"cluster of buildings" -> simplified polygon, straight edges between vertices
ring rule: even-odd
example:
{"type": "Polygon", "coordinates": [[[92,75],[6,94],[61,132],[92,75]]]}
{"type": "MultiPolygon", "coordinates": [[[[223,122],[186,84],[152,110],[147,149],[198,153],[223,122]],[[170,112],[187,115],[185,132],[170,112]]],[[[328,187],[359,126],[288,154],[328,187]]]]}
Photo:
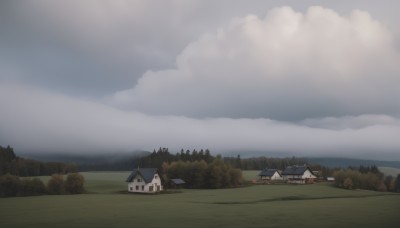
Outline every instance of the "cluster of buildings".
{"type": "MultiPolygon", "coordinates": [[[[157,193],[163,191],[165,188],[166,184],[159,172],[156,168],[137,168],[130,174],[126,181],[128,184],[128,191],[138,193],[157,193]]],[[[281,171],[274,169],[266,169],[262,170],[259,174],[259,182],[264,182],[283,181],[287,183],[300,184],[314,183],[317,179],[316,174],[309,167],[305,166],[288,166],[285,170],[281,171]]],[[[177,186],[185,184],[184,180],[178,179],[172,179],[169,184],[173,186],[177,186]]]]}
{"type": "Polygon", "coordinates": [[[286,170],[280,171],[276,169],[265,169],[260,172],[258,176],[259,176],[259,182],[283,181],[287,183],[300,184],[314,183],[317,179],[317,177],[315,173],[309,167],[305,166],[289,166],[284,169],[286,170]]]}

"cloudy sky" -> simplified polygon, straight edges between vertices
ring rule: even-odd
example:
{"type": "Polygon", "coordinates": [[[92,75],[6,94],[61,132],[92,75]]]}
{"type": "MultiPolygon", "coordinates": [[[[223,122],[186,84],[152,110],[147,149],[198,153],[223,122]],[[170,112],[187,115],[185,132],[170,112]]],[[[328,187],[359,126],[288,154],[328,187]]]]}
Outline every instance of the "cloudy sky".
{"type": "Polygon", "coordinates": [[[280,156],[322,156],[400,160],[400,23],[399,4],[396,0],[370,1],[360,0],[338,1],[289,0],[285,1],[172,0],[92,1],[69,0],[61,1],[42,0],[22,1],[6,0],[0,2],[0,145],[12,145],[18,153],[71,153],[122,152],[167,147],[171,150],[208,148],[214,153],[239,153],[243,156],[257,154],[280,156]]]}

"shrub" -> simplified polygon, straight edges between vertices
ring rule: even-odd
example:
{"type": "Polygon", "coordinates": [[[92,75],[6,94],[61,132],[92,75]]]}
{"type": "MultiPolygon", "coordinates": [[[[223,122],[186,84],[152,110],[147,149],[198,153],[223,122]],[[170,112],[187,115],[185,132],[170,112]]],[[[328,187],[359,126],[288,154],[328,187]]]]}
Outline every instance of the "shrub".
{"type": "Polygon", "coordinates": [[[27,196],[42,195],[46,193],[46,189],[44,184],[41,180],[37,178],[32,178],[34,179],[24,179],[21,181],[20,190],[18,195],[21,196],[27,196]]]}
{"type": "Polygon", "coordinates": [[[0,197],[8,197],[17,196],[20,190],[20,187],[21,183],[19,177],[10,174],[7,174],[0,176],[0,197]]]}
{"type": "Polygon", "coordinates": [[[352,189],[353,187],[353,183],[351,178],[347,177],[344,181],[343,186],[345,189],[352,189]]]}
{"type": "Polygon", "coordinates": [[[85,191],[84,186],[84,178],[81,174],[75,173],[71,173],[70,175],[69,173],[64,184],[65,190],[67,193],[74,194],[80,194],[84,192],[85,191]]]}
{"type": "Polygon", "coordinates": [[[63,194],[64,192],[64,182],[63,175],[58,174],[54,174],[48,182],[47,185],[47,190],[48,194],[63,194]]]}
{"type": "Polygon", "coordinates": [[[360,171],[352,169],[347,169],[345,170],[341,170],[334,173],[335,179],[335,186],[348,189],[364,189],[382,191],[388,191],[383,180],[383,176],[379,172],[375,173],[372,172],[362,173],[360,171]]]}

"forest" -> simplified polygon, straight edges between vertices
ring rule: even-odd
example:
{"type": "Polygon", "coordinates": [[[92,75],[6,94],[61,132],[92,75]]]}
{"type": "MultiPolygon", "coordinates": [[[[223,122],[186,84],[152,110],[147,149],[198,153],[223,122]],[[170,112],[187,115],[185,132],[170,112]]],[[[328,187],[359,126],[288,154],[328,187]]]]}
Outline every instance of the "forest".
{"type": "Polygon", "coordinates": [[[36,176],[51,175],[55,173],[59,173],[63,174],[70,173],[78,171],[78,166],[72,163],[54,162],[44,162],[38,161],[31,159],[26,159],[15,155],[13,148],[9,146],[5,147],[0,146],[0,176],[6,174],[10,174],[18,176],[36,176]]]}
{"type": "Polygon", "coordinates": [[[72,194],[81,194],[86,192],[84,185],[85,180],[81,174],[77,173],[69,173],[64,180],[64,175],[58,174],[53,174],[48,181],[46,186],[41,179],[36,177],[34,178],[21,178],[17,176],[9,174],[0,175],[0,197],[32,196],[43,195],[47,194],[51,195],[72,194]]]}
{"type": "Polygon", "coordinates": [[[346,189],[364,189],[368,190],[381,191],[400,192],[400,173],[396,178],[389,175],[385,176],[384,174],[379,171],[378,167],[374,166],[362,166],[358,167],[350,167],[346,169],[341,169],[334,172],[335,182],[335,186],[346,189]]]}
{"type": "Polygon", "coordinates": [[[162,166],[162,171],[166,177],[167,180],[175,178],[183,179],[186,183],[186,188],[208,188],[212,189],[223,188],[228,188],[241,186],[243,183],[242,171],[239,169],[233,167],[222,160],[218,158],[208,164],[203,160],[190,162],[188,161],[185,162],[181,160],[170,163],[164,162],[162,166]]]}

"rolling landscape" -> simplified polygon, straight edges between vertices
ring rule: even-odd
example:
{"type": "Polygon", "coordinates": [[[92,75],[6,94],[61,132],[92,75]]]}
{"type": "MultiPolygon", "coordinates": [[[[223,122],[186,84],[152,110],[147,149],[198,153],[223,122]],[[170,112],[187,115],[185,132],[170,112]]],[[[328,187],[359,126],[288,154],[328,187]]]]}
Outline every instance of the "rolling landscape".
{"type": "Polygon", "coordinates": [[[251,227],[400,227],[400,27],[399,0],[349,0],[345,1],[285,0],[157,0],[34,0],[28,1],[0,0],[0,227],[251,227]]]}
{"type": "MultiPolygon", "coordinates": [[[[241,185],[234,188],[212,189],[181,188],[169,187],[164,191],[155,195],[128,193],[126,180],[132,171],[89,171],[80,172],[84,179],[85,194],[46,195],[0,198],[1,206],[0,211],[2,226],[7,227],[111,227],[127,227],[134,223],[146,227],[157,227],[164,226],[185,227],[280,227],[306,226],[317,227],[323,226],[338,227],[356,227],[360,226],[371,227],[396,227],[399,221],[397,216],[400,203],[400,194],[386,191],[376,191],[359,189],[351,190],[339,188],[331,182],[321,181],[311,184],[290,184],[282,182],[260,182],[259,170],[244,170],[242,173],[243,181],[241,185]]],[[[400,176],[400,169],[391,167],[378,167],[385,176],[400,176]]],[[[99,165],[90,167],[104,168],[117,167],[118,162],[104,166],[103,159],[98,159],[99,165]]],[[[36,176],[45,183],[49,183],[51,176],[36,176]]],[[[4,182],[0,180],[0,188],[5,187],[4,182]]],[[[152,156],[145,154],[145,159],[152,156]]],[[[191,181],[186,177],[186,181],[191,181]]],[[[31,177],[22,177],[26,179],[31,177]]]]}
{"type": "MultiPolygon", "coordinates": [[[[400,202],[400,195],[393,193],[384,193],[362,190],[352,191],[335,188],[330,184],[322,183],[311,185],[260,185],[231,189],[205,190],[182,189],[179,193],[161,194],[152,196],[122,193],[127,190],[125,180],[130,172],[85,172],[86,188],[91,193],[80,195],[49,196],[23,197],[0,199],[1,205],[0,211],[3,227],[52,227],[56,226],[65,227],[126,227],[135,224],[146,227],[174,226],[179,227],[288,227],[296,226],[365,227],[396,227],[399,221],[398,214],[400,202]]],[[[245,171],[244,176],[249,179],[256,178],[257,172],[245,171]]]]}

